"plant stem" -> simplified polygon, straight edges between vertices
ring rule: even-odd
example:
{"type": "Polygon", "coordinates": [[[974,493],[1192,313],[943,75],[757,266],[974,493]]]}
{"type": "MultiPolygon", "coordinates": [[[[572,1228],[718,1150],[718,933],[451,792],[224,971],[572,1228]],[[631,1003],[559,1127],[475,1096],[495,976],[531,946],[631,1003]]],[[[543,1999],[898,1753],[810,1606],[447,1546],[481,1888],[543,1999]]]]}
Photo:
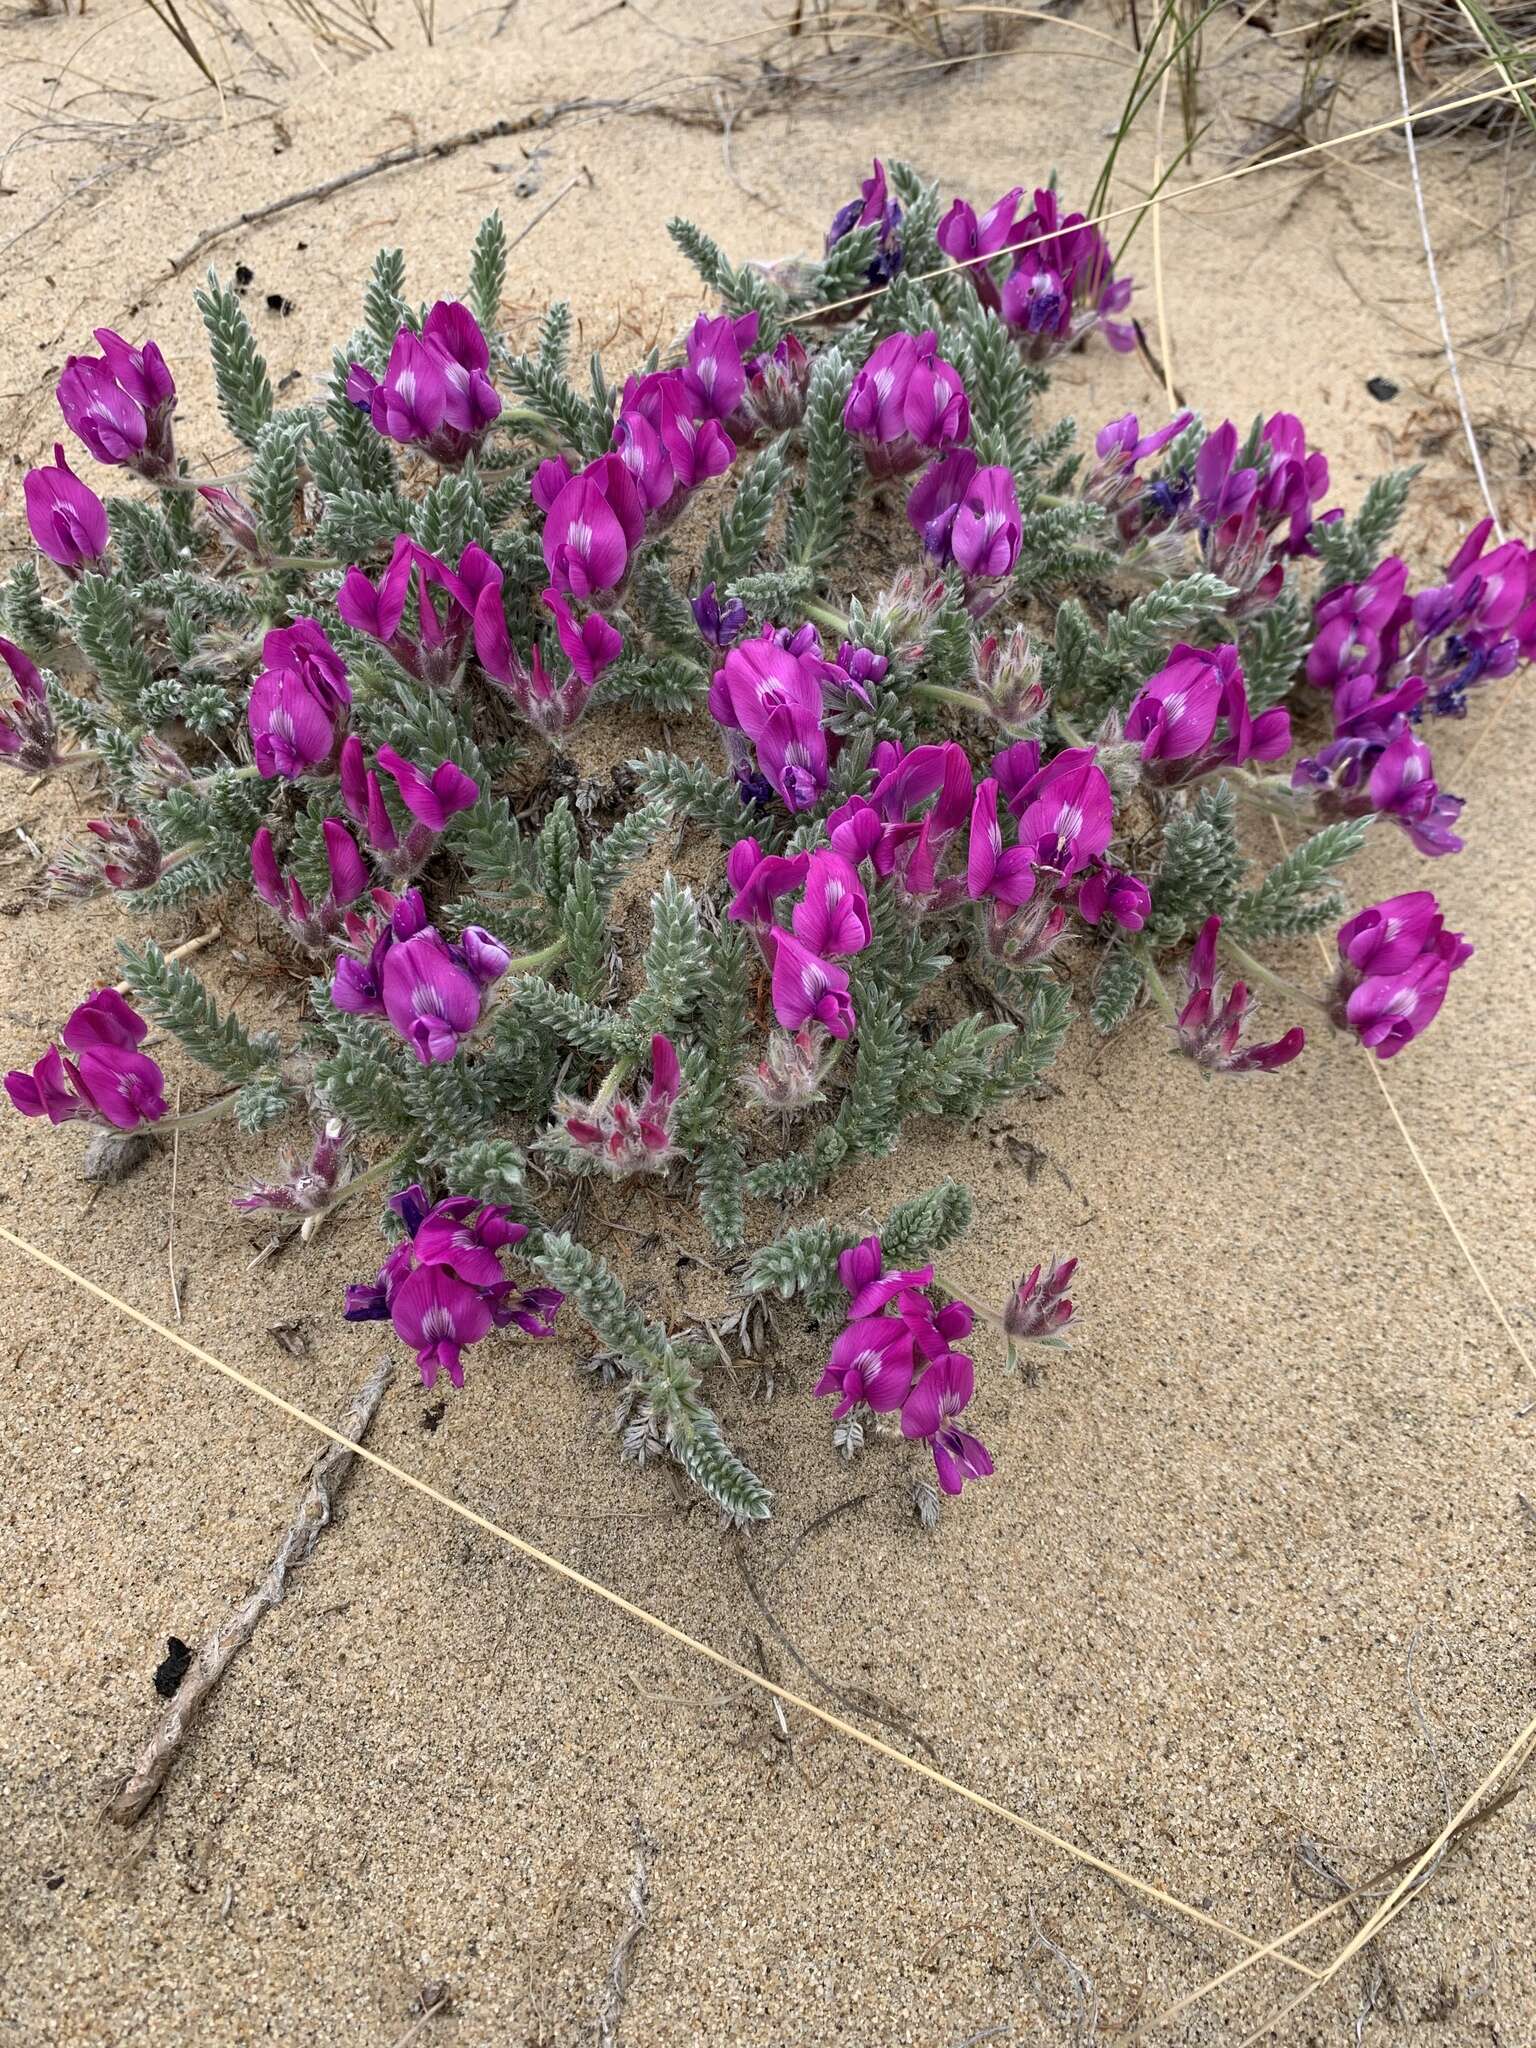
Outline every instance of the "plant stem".
{"type": "Polygon", "coordinates": [[[911,686],[910,694],[932,702],[949,704],[971,711],[982,718],[990,720],[993,716],[992,708],[979,695],[935,684],[918,683],[911,686]]]}
{"type": "Polygon", "coordinates": [[[842,636],[846,636],[850,629],[848,618],[825,605],[809,602],[802,607],[807,618],[842,636]]]}
{"type": "Polygon", "coordinates": [[[405,1148],[401,1147],[352,1177],[336,1194],[326,1206],[305,1218],[300,1229],[301,1240],[306,1243],[310,1241],[330,1216],[361,1190],[380,1181],[390,1174],[404,1156],[405,1148]]]}
{"type": "Polygon", "coordinates": [[[1085,748],[1089,743],[1073,724],[1053,707],[1051,713],[1051,717],[1058,731],[1071,747],[1085,748]]]}
{"type": "Polygon", "coordinates": [[[1169,1024],[1177,1029],[1179,1012],[1153,960],[1150,947],[1140,944],[1135,950],[1143,968],[1146,985],[1169,1024]]]}
{"type": "Polygon", "coordinates": [[[151,1127],[156,1133],[186,1130],[216,1121],[233,1111],[240,1091],[236,1089],[195,1111],[160,1119],[151,1127]]]}
{"type": "Polygon", "coordinates": [[[1327,1005],[1322,999],[1292,984],[1268,968],[1223,929],[1219,935],[1218,944],[1249,978],[1260,982],[1291,999],[1299,1000],[1326,1011],[1327,1005]]]}

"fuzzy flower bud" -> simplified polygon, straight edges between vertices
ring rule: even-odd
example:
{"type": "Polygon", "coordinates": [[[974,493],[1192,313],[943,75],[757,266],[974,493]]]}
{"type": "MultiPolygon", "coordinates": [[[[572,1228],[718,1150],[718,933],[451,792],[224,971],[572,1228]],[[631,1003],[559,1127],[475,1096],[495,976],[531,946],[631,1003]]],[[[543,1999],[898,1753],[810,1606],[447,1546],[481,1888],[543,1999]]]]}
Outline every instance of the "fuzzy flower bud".
{"type": "Polygon", "coordinates": [[[741,1087],[751,1100],[759,1106],[789,1116],[824,1099],[822,1082],[837,1053],[824,1032],[809,1022],[792,1033],[775,1028],[769,1035],[766,1058],[740,1076],[741,1087]]]}

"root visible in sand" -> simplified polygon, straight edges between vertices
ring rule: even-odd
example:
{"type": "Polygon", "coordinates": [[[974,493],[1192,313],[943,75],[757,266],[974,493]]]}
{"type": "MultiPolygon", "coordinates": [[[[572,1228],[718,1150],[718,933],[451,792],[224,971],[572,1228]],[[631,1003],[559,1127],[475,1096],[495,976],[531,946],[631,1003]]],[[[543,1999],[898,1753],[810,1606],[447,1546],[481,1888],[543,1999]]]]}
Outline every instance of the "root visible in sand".
{"type": "MultiPolygon", "coordinates": [[[[264,1615],[283,1601],[289,1573],[306,1563],[332,1514],[336,1495],[353,1462],[353,1450],[332,1444],[316,1459],[293,1518],[266,1573],[239,1608],[201,1646],[165,1714],[140,1753],[132,1773],[113,1794],[105,1809],[105,1816],[123,1827],[137,1823],[153,1800],[177,1759],[195,1716],[264,1615]]],[[[382,1359],[340,1416],[337,1427],[354,1445],[364,1437],[399,1366],[396,1359],[382,1359]]]]}
{"type": "Polygon", "coordinates": [[[632,1825],[635,1859],[627,1894],[628,1914],[626,1924],[613,1951],[596,2014],[595,2040],[598,2048],[618,2048],[618,2032],[628,1991],[633,1952],[648,1922],[650,1899],[650,1872],[657,1853],[657,1846],[637,1818],[632,1825]]]}

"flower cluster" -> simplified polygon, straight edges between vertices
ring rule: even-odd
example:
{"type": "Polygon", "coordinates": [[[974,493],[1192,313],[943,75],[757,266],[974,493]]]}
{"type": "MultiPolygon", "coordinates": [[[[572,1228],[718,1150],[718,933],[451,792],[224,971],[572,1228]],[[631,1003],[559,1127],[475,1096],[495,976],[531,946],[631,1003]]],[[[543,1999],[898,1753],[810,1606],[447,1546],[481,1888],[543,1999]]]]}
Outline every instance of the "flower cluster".
{"type": "Polygon", "coordinates": [[[814,1393],[839,1396],[834,1416],[840,1420],[861,1403],[876,1414],[899,1412],[902,1436],[929,1443],[940,1487],[951,1496],[960,1493],[966,1480],[992,1475],[994,1465],[984,1445],[957,1422],[974,1394],[974,1360],[953,1346],[969,1334],[973,1320],[969,1307],[956,1300],[937,1308],[930,1296],[933,1267],[885,1272],[880,1237],[871,1235],[839,1256],[837,1274],[850,1298],[844,1326],[835,1341],[814,1393]]]}
{"type": "Polygon", "coordinates": [[[111,329],[94,330],[101,357],[68,356],[57,385],[57,399],[66,424],[101,464],[124,466],[156,483],[177,473],[172,424],[177,390],[160,349],[150,340],[137,349],[111,329]]]}
{"type": "Polygon", "coordinates": [[[619,1180],[638,1172],[664,1172],[677,1156],[673,1132],[675,1112],[682,1092],[681,1070],[675,1046],[664,1034],[657,1034],[651,1040],[651,1077],[644,1095],[633,1101],[619,1093],[628,1072],[624,1065],[614,1068],[603,1088],[589,1103],[562,1096],[555,1103],[556,1120],[544,1144],[571,1162],[583,1162],[619,1180]]]}
{"type": "Polygon", "coordinates": [[[1125,354],[1135,348],[1135,327],[1121,318],[1134,291],[1132,279],[1115,277],[1107,239],[1078,212],[1064,213],[1054,189],[1036,189],[1032,211],[1018,216],[1024,188],[1016,186],[978,218],[970,203],[957,197],[937,227],[938,244],[964,271],[984,304],[999,313],[1031,359],[1042,360],[1074,346],[1098,327],[1114,350],[1125,354]],[[1000,282],[994,273],[1003,258],[1010,259],[1006,275],[1000,282]]]}
{"type": "Polygon", "coordinates": [[[1292,1027],[1274,1042],[1242,1046],[1242,1034],[1256,1007],[1246,983],[1236,979],[1226,991],[1217,965],[1217,945],[1223,920],[1214,914],[1203,926],[1186,964],[1188,996],[1175,1021],[1175,1049],[1208,1073],[1242,1073],[1274,1070],[1295,1060],[1304,1048],[1305,1034],[1301,1027],[1292,1027]]]}
{"type": "Polygon", "coordinates": [[[1251,761],[1273,761],[1288,753],[1291,743],[1290,713],[1281,705],[1252,716],[1236,648],[1229,644],[1208,651],[1183,644],[1174,646],[1167,664],[1145,684],[1126,714],[1125,737],[1140,745],[1143,766],[1149,780],[1165,786],[1192,782],[1225,768],[1238,768],[1251,761]]]}
{"type": "Polygon", "coordinates": [[[157,1063],[140,1049],[150,1030],[146,1021],[114,990],[105,988],[74,1009],[62,1030],[63,1044],[74,1057],[66,1058],[52,1045],[30,1071],[12,1070],[5,1075],[5,1088],[14,1107],[25,1117],[45,1117],[54,1125],[81,1118],[105,1128],[125,1132],[158,1122],[165,1114],[164,1074],[157,1063]]]}
{"type": "Polygon", "coordinates": [[[344,1013],[384,1017],[423,1065],[451,1061],[482,1020],[487,990],[506,972],[511,960],[507,949],[481,926],[465,926],[456,941],[448,941],[430,924],[422,892],[412,888],[396,898],[383,890],[373,893],[378,914],[355,928],[356,952],[345,953],[338,961],[330,986],[330,1000],[344,1013]]]}
{"type": "Polygon", "coordinates": [[[824,243],[829,255],[846,236],[866,228],[876,228],[875,253],[864,275],[872,287],[886,286],[900,273],[905,258],[902,238],[903,208],[890,194],[884,164],[876,157],[870,177],[862,182],[858,197],[844,204],[833,216],[824,243]]]}
{"type": "Polygon", "coordinates": [[[1474,950],[1461,934],[1448,931],[1433,893],[1415,890],[1364,908],[1341,927],[1336,940],[1339,963],[1329,995],[1329,1012],[1337,1027],[1350,1031],[1382,1060],[1394,1057],[1435,1019],[1445,998],[1451,975],[1471,957],[1474,950]]]}
{"type": "Polygon", "coordinates": [[[344,1316],[351,1321],[389,1320],[401,1341],[414,1351],[423,1386],[430,1389],[443,1371],[455,1387],[463,1387],[463,1350],[498,1329],[516,1326],[537,1339],[554,1334],[554,1317],[565,1296],[555,1288],[521,1288],[504,1271],[500,1256],[528,1238],[527,1226],[511,1220],[505,1208],[470,1197],[451,1197],[433,1204],[419,1182],[393,1195],[388,1203],[407,1233],[387,1256],[374,1282],[348,1286],[344,1316]]]}
{"type": "Polygon", "coordinates": [[[871,938],[869,905],[855,865],[834,847],[788,857],[765,855],[755,837],[737,841],[726,862],[726,879],[735,893],[726,915],[754,930],[771,971],[773,1008],[780,1028],[793,1035],[815,1025],[832,1038],[847,1038],[856,1025],[847,971],[836,963],[867,948],[871,938]],[[775,907],[779,899],[801,891],[786,932],[776,921],[775,907]]]}
{"type": "Polygon", "coordinates": [[[405,325],[396,333],[382,382],[361,363],[352,363],[346,386],[346,398],[369,416],[376,431],[397,442],[416,445],[444,466],[457,467],[480,448],[490,427],[500,415],[503,404],[489,377],[490,357],[487,339],[471,312],[459,302],[439,301],[426,315],[419,330],[405,325]]]}

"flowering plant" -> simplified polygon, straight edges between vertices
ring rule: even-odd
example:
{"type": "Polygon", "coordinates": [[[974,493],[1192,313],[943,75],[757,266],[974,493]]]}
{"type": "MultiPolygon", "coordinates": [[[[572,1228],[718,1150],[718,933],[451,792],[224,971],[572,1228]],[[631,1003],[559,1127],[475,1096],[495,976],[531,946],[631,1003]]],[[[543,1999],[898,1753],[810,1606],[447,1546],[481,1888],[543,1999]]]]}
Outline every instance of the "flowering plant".
{"type": "Polygon", "coordinates": [[[237,293],[211,275],[200,293],[224,421],[246,453],[237,476],[201,483],[177,443],[175,377],[157,346],[101,330],[58,380],[60,414],[85,455],[138,481],[105,500],[59,447],[25,478],[25,511],[44,564],[23,562],[4,586],[0,759],[29,774],[85,774],[103,812],[48,868],[53,895],[117,891],[139,918],[249,888],[274,944],[310,968],[309,1015],[290,1033],[254,1033],[150,939],[123,948],[128,993],[93,995],[7,1091],[25,1117],[85,1121],[137,1143],[167,1123],[161,1032],[214,1072],[224,1090],[182,1122],[229,1114],[254,1133],[310,1112],[317,1133],[235,1206],[301,1217],[305,1236],[363,1186],[386,1184],[391,1248],[344,1313],[388,1320],[430,1384],[464,1380],[466,1350],[509,1328],[534,1341],[583,1320],[625,1382],[625,1448],[666,1451],[731,1515],[767,1514],[768,1490],[725,1442],[704,1390],[713,1349],[634,1308],[602,1258],[555,1224],[563,1181],[642,1174],[694,1200],[719,1247],[751,1253],[738,1329],[794,1297],[828,1333],[820,1381],[846,1453],[875,1431],[924,1448],[923,1511],[994,1469],[969,1420],[980,1350],[1064,1343],[1076,1260],[1037,1261],[998,1311],[960,1301],[933,1263],[970,1215],[953,1183],[897,1208],[875,1236],[776,1217],[895,1145],[914,1116],[968,1121],[1043,1075],[1072,1021],[1062,960],[1075,956],[1093,1027],[1112,1034],[1146,1001],[1206,1078],[1272,1073],[1303,1052],[1295,1003],[1385,1060],[1433,1021],[1471,950],[1424,889],[1345,913],[1342,868],[1382,818],[1431,859],[1458,851],[1461,802],[1439,788],[1428,734],[1536,650],[1536,563],[1479,526],[1428,588],[1385,549],[1412,473],[1381,477],[1347,517],[1300,420],[1109,422],[1079,451],[1073,423],[1045,411],[1049,361],[1069,348],[1131,345],[1130,292],[1099,233],[1047,188],[975,206],[880,162],[833,221],[820,262],[740,267],[687,222],[671,231],[720,303],[618,385],[596,361],[587,392],[566,374],[572,315],[556,304],[524,353],[497,331],[507,240],[495,215],[478,235],[465,296],[411,309],[398,251],[376,262],[359,327],[309,400],[281,409],[237,293]],[[1253,1043],[1254,984],[1278,979],[1250,949],[1336,929],[1337,971],[1315,998],[1283,982],[1279,1035],[1253,1043]],[[1240,830],[1242,806],[1289,821],[1298,843],[1256,872],[1240,830]],[[620,729],[634,757],[620,774],[582,780],[584,725],[620,729]],[[906,558],[882,589],[867,583],[861,527],[906,558]],[[702,883],[683,887],[660,849],[688,837],[702,883]],[[613,951],[638,896],[650,931],[633,958],[613,951]]]}

